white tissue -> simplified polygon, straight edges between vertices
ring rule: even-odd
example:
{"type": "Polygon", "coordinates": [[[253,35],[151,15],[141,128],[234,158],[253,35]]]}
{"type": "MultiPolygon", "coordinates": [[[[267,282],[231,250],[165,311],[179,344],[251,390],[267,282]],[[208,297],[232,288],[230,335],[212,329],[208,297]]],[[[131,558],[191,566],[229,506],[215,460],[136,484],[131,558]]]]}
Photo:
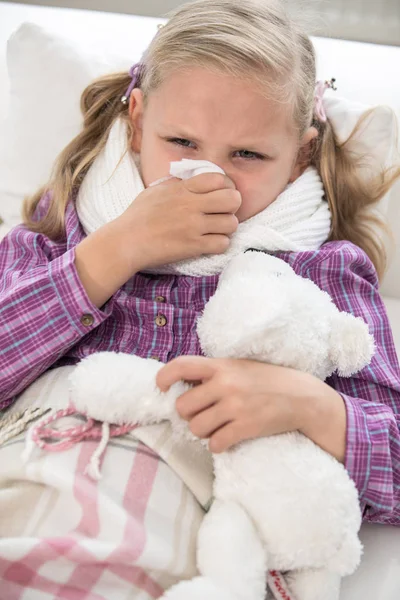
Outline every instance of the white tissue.
{"type": "Polygon", "coordinates": [[[209,173],[216,172],[225,175],[225,172],[218,166],[210,161],[200,160],[183,159],[180,161],[170,163],[170,174],[175,177],[185,180],[204,173],[209,173]]]}
{"type": "Polygon", "coordinates": [[[200,160],[183,159],[180,161],[174,161],[170,163],[170,176],[164,177],[150,184],[151,187],[163,182],[172,178],[177,178],[185,180],[200,174],[217,172],[225,175],[225,172],[218,166],[210,161],[200,160]]]}

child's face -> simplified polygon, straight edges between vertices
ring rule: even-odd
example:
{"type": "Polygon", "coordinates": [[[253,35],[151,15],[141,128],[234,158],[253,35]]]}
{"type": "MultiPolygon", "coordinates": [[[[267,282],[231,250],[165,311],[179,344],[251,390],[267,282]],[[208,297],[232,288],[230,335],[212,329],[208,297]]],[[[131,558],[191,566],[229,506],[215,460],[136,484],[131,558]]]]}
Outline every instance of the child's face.
{"type": "Polygon", "coordinates": [[[135,132],[132,141],[132,151],[140,152],[142,176],[146,188],[159,178],[169,175],[169,163],[183,158],[208,160],[220,166],[234,183],[242,196],[242,204],[237,214],[239,221],[243,221],[258,213],[274,201],[290,181],[294,181],[305,168],[303,150],[317,133],[312,127],[300,141],[287,108],[263,97],[254,84],[225,74],[216,74],[202,68],[195,68],[190,71],[176,71],[149,98],[147,106],[144,111],[142,91],[136,88],[131,95],[130,114],[135,132]]]}

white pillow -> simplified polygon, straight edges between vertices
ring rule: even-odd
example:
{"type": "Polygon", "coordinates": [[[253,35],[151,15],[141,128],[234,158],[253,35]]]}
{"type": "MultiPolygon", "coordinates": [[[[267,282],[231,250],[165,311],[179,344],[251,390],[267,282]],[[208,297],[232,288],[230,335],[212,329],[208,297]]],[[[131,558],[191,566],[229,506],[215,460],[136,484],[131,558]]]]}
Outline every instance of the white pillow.
{"type": "MultiPolygon", "coordinates": [[[[153,31],[148,30],[140,39],[126,58],[95,52],[91,53],[74,41],[64,39],[33,24],[26,23],[21,26],[8,42],[7,59],[10,82],[10,110],[4,124],[0,142],[0,215],[6,223],[12,225],[19,222],[22,201],[25,195],[31,194],[40,186],[47,182],[56,156],[80,130],[82,121],[79,106],[80,96],[84,88],[96,77],[116,70],[127,70],[140,56],[156,31],[156,23],[153,31]]],[[[371,152],[379,149],[382,163],[386,163],[390,149],[394,142],[393,112],[383,107],[374,117],[373,124],[363,135],[363,149],[371,152]]],[[[359,117],[369,107],[335,97],[326,97],[326,107],[328,116],[333,119],[340,139],[345,139],[356,123],[359,117]]]]}
{"type": "MultiPolygon", "coordinates": [[[[374,175],[378,174],[380,169],[391,166],[397,154],[397,117],[394,111],[388,106],[377,106],[372,113],[368,115],[348,143],[347,147],[356,155],[361,157],[359,171],[367,181],[374,175]]],[[[348,140],[360,118],[371,108],[363,104],[332,95],[332,92],[327,92],[323,102],[328,117],[331,122],[340,142],[344,142],[348,140]]],[[[380,209],[386,214],[390,196],[390,192],[380,203],[380,209]]]]}
{"type": "Polygon", "coordinates": [[[25,195],[34,193],[37,188],[47,182],[55,159],[59,153],[81,129],[80,96],[85,87],[98,76],[118,70],[128,70],[140,57],[145,44],[139,49],[133,45],[132,53],[125,58],[99,52],[94,53],[86,50],[77,43],[64,39],[33,24],[25,23],[10,38],[7,49],[7,61],[10,83],[10,93],[9,112],[3,124],[0,139],[0,215],[6,223],[15,224],[19,222],[22,201],[25,195]]]}

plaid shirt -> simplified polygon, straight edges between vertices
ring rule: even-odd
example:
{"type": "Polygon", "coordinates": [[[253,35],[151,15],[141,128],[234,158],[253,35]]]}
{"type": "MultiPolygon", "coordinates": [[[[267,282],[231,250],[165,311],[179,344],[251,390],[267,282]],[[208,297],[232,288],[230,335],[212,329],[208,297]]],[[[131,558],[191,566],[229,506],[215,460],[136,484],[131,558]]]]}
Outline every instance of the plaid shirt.
{"type": "MultiPolygon", "coordinates": [[[[49,368],[74,363],[96,351],[116,351],[136,354],[143,357],[156,357],[165,362],[181,355],[202,354],[196,332],[196,319],[216,289],[218,277],[155,276],[138,273],[128,281],[99,309],[91,303],[79,279],[74,262],[76,245],[85,237],[72,200],[66,209],[66,235],[62,241],[55,243],[42,235],[31,232],[21,225],[13,229],[0,245],[0,408],[5,408],[31,383],[49,368]]],[[[347,448],[345,466],[358,487],[365,520],[400,525],[400,369],[386,312],[378,291],[378,282],[374,267],[363,251],[349,242],[330,242],[315,252],[279,253],[299,275],[309,278],[330,294],[339,309],[361,317],[367,322],[376,342],[376,353],[370,365],[351,379],[333,375],[327,382],[342,395],[347,411],[347,448]]],[[[49,198],[44,196],[36,209],[38,217],[46,212],[49,198]]]]}

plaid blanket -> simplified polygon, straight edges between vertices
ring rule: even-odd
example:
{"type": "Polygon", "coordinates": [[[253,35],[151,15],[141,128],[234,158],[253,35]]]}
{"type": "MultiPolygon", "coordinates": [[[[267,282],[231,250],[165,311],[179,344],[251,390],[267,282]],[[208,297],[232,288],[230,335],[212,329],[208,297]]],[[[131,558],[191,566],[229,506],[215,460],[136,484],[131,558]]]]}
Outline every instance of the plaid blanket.
{"type": "Polygon", "coordinates": [[[24,465],[21,459],[25,436],[19,435],[0,449],[0,598],[6,600],[147,600],[160,597],[165,589],[181,579],[190,578],[196,574],[195,557],[196,536],[204,511],[194,495],[175,472],[147,446],[129,436],[112,440],[105,456],[102,481],[94,482],[83,473],[96,444],[92,442],[83,442],[62,453],[46,453],[24,465]]]}

